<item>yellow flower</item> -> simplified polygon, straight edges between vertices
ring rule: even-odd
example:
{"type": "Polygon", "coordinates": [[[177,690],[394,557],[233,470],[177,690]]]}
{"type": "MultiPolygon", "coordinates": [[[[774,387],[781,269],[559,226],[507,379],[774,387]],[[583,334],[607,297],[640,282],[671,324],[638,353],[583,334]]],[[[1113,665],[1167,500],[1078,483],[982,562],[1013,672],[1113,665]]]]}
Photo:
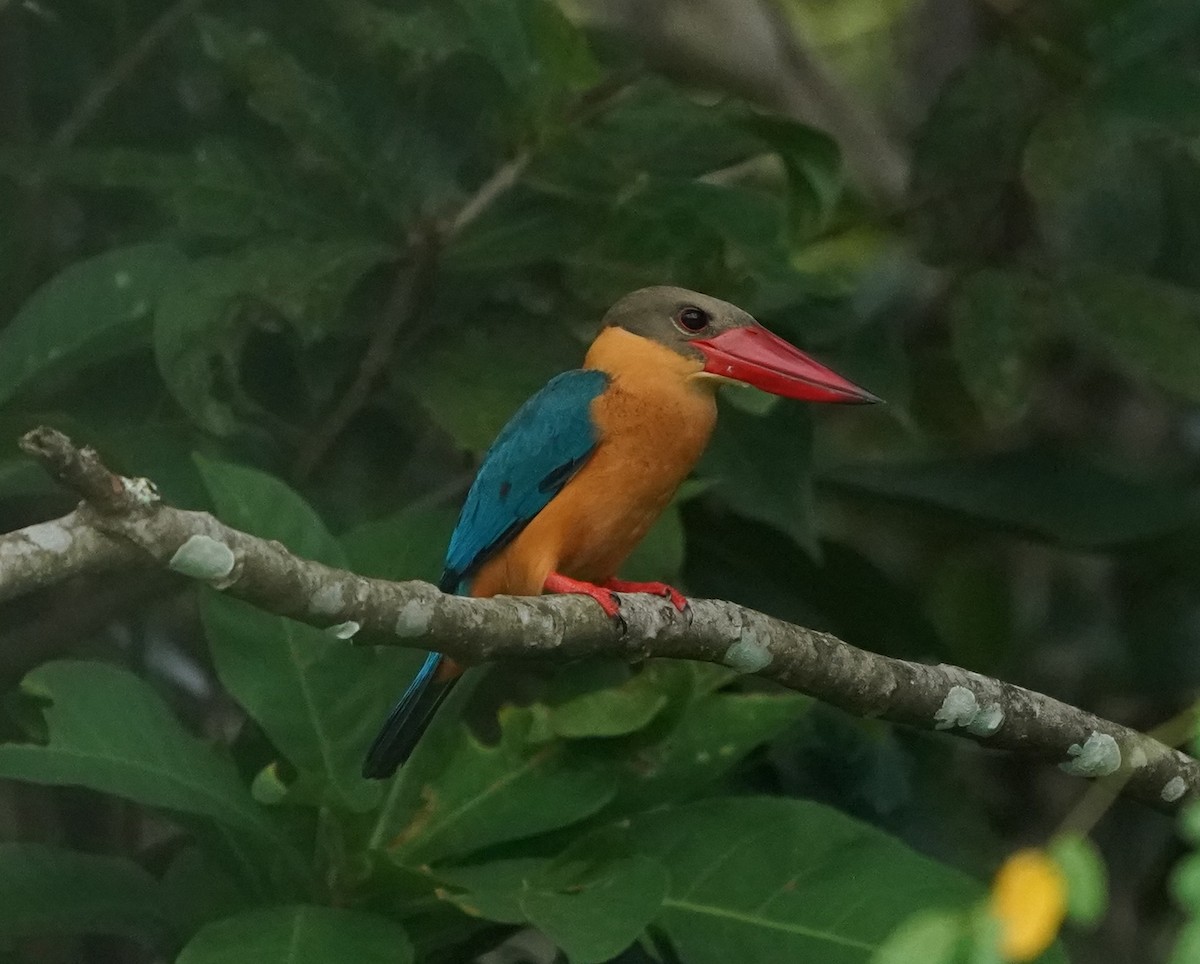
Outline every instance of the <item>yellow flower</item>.
{"type": "Polygon", "coordinates": [[[1001,952],[1006,960],[1021,962],[1034,960],[1054,942],[1066,914],[1066,881],[1056,862],[1042,850],[1026,849],[1012,854],[999,870],[993,883],[989,904],[990,913],[1001,925],[1001,952]]]}

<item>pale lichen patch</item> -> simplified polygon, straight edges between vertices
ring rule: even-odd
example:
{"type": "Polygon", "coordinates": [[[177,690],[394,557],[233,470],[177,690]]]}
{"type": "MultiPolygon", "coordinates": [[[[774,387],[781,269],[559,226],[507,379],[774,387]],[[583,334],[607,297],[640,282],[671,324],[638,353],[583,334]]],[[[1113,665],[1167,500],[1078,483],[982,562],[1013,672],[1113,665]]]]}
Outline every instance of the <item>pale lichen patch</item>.
{"type": "Polygon", "coordinates": [[[214,581],[223,579],[232,573],[236,563],[236,556],[228,546],[206,535],[191,535],[176,551],[168,563],[169,568],[186,576],[208,581],[214,581]]]}
{"type": "Polygon", "coordinates": [[[136,478],[123,478],[122,483],[126,493],[136,502],[140,505],[145,506],[153,505],[160,501],[160,496],[156,485],[148,479],[140,477],[136,478]]]}
{"type": "Polygon", "coordinates": [[[759,639],[759,633],[751,626],[744,626],[738,640],[729,647],[722,659],[724,664],[744,674],[756,673],[770,664],[773,658],[767,648],[759,639]]]}
{"type": "Polygon", "coordinates": [[[999,703],[992,703],[979,709],[977,715],[966,725],[966,729],[974,735],[982,737],[991,736],[999,730],[1004,720],[1004,711],[999,703]]]}
{"type": "Polygon", "coordinates": [[[361,627],[360,623],[351,620],[343,622],[333,626],[328,627],[327,631],[339,639],[350,639],[360,631],[361,627]]]}
{"type": "Polygon", "coordinates": [[[1167,782],[1162,789],[1161,793],[1161,797],[1164,802],[1171,803],[1177,801],[1183,796],[1187,789],[1186,783],[1182,777],[1177,775],[1167,782]]]}
{"type": "Polygon", "coordinates": [[[64,526],[57,522],[47,522],[27,527],[21,533],[26,540],[39,548],[49,552],[61,553],[66,551],[72,544],[73,536],[64,526]]]}
{"type": "Polygon", "coordinates": [[[339,582],[333,582],[322,586],[315,591],[310,600],[310,611],[317,615],[332,615],[341,611],[345,605],[345,599],[344,586],[339,582]]]}
{"type": "Polygon", "coordinates": [[[432,600],[412,599],[404,604],[401,608],[398,615],[395,629],[396,635],[402,638],[410,638],[423,636],[428,632],[435,610],[435,604],[432,600]]]}
{"type": "Polygon", "coordinates": [[[980,712],[980,707],[974,693],[968,688],[956,685],[951,687],[938,710],[934,714],[935,730],[947,730],[957,726],[970,727],[975,721],[980,712]]]}
{"type": "Polygon", "coordinates": [[[1083,745],[1072,744],[1067,751],[1071,759],[1059,764],[1060,769],[1075,776],[1098,777],[1105,776],[1116,771],[1121,766],[1121,753],[1117,742],[1111,735],[1093,731],[1083,745]]]}

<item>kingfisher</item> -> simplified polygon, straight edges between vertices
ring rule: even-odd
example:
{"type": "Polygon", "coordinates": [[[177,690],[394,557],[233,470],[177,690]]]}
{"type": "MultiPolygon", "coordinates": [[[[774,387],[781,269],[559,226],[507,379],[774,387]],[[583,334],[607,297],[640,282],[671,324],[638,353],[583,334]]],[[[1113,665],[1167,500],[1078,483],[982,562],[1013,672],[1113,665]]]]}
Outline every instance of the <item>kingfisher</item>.
{"type": "MultiPolygon", "coordinates": [[[[751,315],[730,303],[678,287],[658,286],[638,290],[622,298],[607,312],[580,368],[559,374],[520,407],[484,456],[450,540],[439,588],[444,592],[475,596],[575,593],[592,597],[608,616],[620,622],[618,593],[642,592],[660,595],[683,613],[688,604],[679,590],[660,582],[630,582],[617,577],[621,565],[666,507],[703,452],[717,420],[716,390],[721,384],[744,383],[785,398],[832,403],[867,403],[880,401],[760,325],[751,315]]],[[[386,779],[409,757],[437,708],[461,674],[461,667],[436,651],[428,657],[395,706],[367,754],[362,773],[367,778],[386,779]]]]}

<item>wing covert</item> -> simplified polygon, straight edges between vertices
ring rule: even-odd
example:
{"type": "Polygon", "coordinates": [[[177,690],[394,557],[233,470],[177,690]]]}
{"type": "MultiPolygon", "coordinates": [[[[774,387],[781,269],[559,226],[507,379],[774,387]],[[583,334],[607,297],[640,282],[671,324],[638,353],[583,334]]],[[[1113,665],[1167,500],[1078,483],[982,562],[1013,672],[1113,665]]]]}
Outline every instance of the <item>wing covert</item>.
{"type": "Polygon", "coordinates": [[[588,459],[599,441],[590,414],[590,403],[605,390],[610,377],[599,370],[572,370],[556,376],[521,406],[487,451],[466,500],[450,542],[440,585],[443,591],[459,591],[460,583],[491,556],[514,538],[535,515],[541,511],[588,459]]]}

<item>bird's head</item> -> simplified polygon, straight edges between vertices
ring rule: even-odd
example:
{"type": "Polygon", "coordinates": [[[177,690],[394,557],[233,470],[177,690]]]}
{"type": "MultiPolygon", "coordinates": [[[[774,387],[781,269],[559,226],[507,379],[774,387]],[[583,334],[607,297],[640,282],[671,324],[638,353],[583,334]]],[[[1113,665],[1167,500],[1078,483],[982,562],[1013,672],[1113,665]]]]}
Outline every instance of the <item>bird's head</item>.
{"type": "Polygon", "coordinates": [[[873,403],[880,399],[819,363],[761,325],[751,315],[732,304],[682,288],[661,286],[639,289],[619,300],[604,317],[603,327],[617,327],[660,344],[682,356],[702,363],[701,376],[747,384],[779,396],[810,401],[848,403],[873,403]]]}

